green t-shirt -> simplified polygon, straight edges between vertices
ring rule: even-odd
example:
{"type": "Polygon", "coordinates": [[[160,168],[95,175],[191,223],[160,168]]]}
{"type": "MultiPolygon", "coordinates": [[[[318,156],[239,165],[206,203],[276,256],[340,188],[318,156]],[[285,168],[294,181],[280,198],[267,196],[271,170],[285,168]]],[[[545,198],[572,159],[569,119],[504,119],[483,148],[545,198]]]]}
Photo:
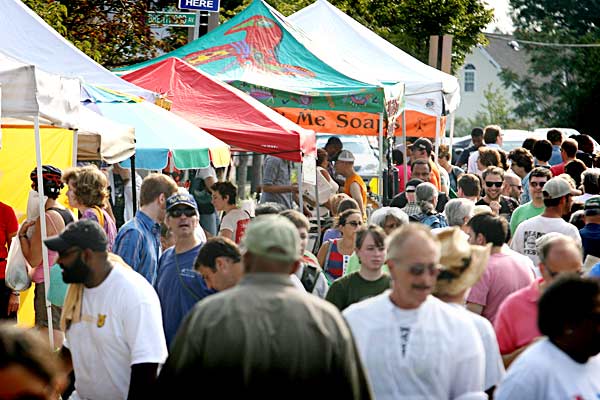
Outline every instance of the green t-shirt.
{"type": "Polygon", "coordinates": [[[545,209],[544,206],[538,208],[533,206],[533,203],[530,201],[516,208],[512,215],[510,222],[510,231],[513,236],[519,224],[524,221],[534,217],[542,214],[545,209]]]}
{"type": "Polygon", "coordinates": [[[344,276],[336,280],[330,287],[325,299],[330,302],[340,309],[340,311],[355,303],[377,295],[383,292],[391,287],[391,279],[387,273],[375,281],[370,281],[363,279],[359,272],[355,272],[344,276]]]}
{"type": "MultiPolygon", "coordinates": [[[[361,265],[358,256],[354,253],[353,252],[349,260],[343,275],[345,276],[355,272],[359,271],[361,265]]],[[[382,267],[382,271],[387,274],[389,274],[389,270],[386,264],[385,266],[385,263],[382,267]]]]}

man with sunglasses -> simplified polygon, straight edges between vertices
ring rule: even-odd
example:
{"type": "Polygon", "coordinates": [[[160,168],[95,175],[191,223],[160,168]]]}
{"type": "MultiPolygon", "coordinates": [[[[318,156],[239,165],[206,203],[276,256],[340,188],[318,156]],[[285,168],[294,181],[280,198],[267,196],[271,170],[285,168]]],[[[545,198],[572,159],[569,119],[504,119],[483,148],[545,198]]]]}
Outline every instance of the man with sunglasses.
{"type": "MultiPolygon", "coordinates": [[[[542,190],[545,208],[542,214],[525,221],[520,224],[513,233],[513,237],[510,246],[513,250],[530,258],[536,267],[540,262],[536,244],[536,240],[547,233],[554,232],[561,233],[572,238],[581,246],[581,239],[578,228],[565,221],[562,217],[570,213],[572,201],[572,195],[580,193],[577,190],[573,189],[567,181],[560,177],[554,177],[544,185],[542,190]]],[[[536,268],[536,276],[540,276],[540,271],[536,268]]]]}
{"type": "Polygon", "coordinates": [[[504,181],[504,170],[498,167],[493,166],[489,166],[482,173],[484,191],[485,195],[480,200],[476,202],[476,205],[486,205],[491,208],[495,215],[504,217],[508,221],[510,221],[513,211],[518,207],[518,203],[512,198],[502,195],[502,188],[504,181]]]}
{"type": "Polygon", "coordinates": [[[553,282],[558,275],[565,274],[582,274],[582,252],[580,243],[565,235],[558,233],[550,233],[540,237],[536,242],[537,249],[539,256],[539,268],[542,276],[533,281],[530,285],[515,292],[508,296],[500,306],[494,322],[494,326],[503,360],[506,367],[537,338],[541,336],[537,325],[538,315],[537,305],[540,295],[549,284],[553,282]]]}
{"type": "Polygon", "coordinates": [[[175,245],[164,252],[160,258],[155,286],[160,300],[166,341],[169,346],[177,331],[182,320],[195,303],[215,292],[208,288],[202,276],[194,268],[194,262],[203,244],[194,232],[198,226],[199,220],[197,205],[193,196],[188,193],[177,193],[167,199],[166,204],[166,224],[175,238],[175,245]]]}
{"type": "Polygon", "coordinates": [[[502,195],[509,197],[513,199],[518,203],[520,203],[520,198],[523,192],[522,182],[520,177],[513,173],[507,171],[504,175],[504,179],[502,189],[502,195]]]}
{"type": "Polygon", "coordinates": [[[552,174],[547,168],[541,167],[536,167],[531,171],[528,183],[530,196],[531,200],[521,205],[514,211],[510,221],[510,231],[513,235],[517,228],[522,222],[539,215],[542,214],[545,208],[543,194],[543,188],[547,181],[552,178],[552,174]]]}
{"type": "Polygon", "coordinates": [[[155,381],[158,367],[168,356],[162,325],[160,304],[157,294],[144,277],[122,263],[122,259],[109,254],[107,235],[98,223],[87,218],[70,224],[60,235],[52,237],[44,241],[47,248],[60,254],[57,263],[61,266],[64,282],[70,284],[65,301],[61,318],[61,327],[65,332],[66,339],[61,350],[66,373],[72,368],[75,379],[75,392],[68,398],[75,399],[100,399],[150,398],[150,389],[155,381]]]}
{"type": "Polygon", "coordinates": [[[352,305],[343,312],[353,334],[377,399],[427,398],[432,399],[458,398],[464,395],[483,392],[484,385],[485,356],[480,336],[468,315],[430,295],[436,286],[441,251],[439,242],[426,227],[420,224],[408,224],[396,230],[390,237],[386,260],[393,282],[392,289],[378,296],[352,305]]]}

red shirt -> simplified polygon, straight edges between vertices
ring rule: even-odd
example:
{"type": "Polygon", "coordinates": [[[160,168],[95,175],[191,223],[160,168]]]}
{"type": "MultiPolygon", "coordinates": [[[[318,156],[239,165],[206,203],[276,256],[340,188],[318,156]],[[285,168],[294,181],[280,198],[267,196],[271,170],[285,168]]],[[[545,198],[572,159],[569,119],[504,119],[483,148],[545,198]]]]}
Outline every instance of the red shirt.
{"type": "Polygon", "coordinates": [[[537,320],[538,312],[537,303],[540,296],[539,285],[544,279],[539,277],[528,286],[509,295],[501,305],[495,319],[494,326],[501,355],[509,354],[521,347],[530,343],[536,338],[541,336],[537,324],[537,320]]]}
{"type": "MultiPolygon", "coordinates": [[[[6,259],[8,255],[8,246],[9,248],[8,237],[12,234],[16,234],[18,230],[18,222],[15,214],[12,208],[4,203],[0,202],[0,259],[6,259]]],[[[5,278],[6,261],[0,261],[0,280],[5,278]]]]}
{"type": "Polygon", "coordinates": [[[550,169],[554,177],[562,174],[565,173],[565,162],[562,162],[562,163],[552,166],[550,169]]]}

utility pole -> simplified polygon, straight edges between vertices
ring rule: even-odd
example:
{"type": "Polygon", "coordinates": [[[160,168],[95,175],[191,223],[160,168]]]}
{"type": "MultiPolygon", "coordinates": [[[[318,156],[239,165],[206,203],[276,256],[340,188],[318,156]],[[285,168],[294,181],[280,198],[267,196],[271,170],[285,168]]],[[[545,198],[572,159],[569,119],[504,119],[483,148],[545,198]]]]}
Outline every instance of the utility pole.
{"type": "Polygon", "coordinates": [[[434,35],[430,36],[430,42],[428,64],[433,67],[449,74],[451,73],[452,47],[453,36],[445,34],[446,35],[434,35]]]}

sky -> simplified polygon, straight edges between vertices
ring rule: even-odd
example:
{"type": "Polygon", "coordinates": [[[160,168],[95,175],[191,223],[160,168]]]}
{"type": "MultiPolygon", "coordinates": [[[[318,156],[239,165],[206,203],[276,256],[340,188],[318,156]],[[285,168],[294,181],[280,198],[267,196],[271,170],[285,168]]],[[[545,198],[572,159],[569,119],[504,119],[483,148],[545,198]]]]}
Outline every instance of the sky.
{"type": "Polygon", "coordinates": [[[505,33],[510,33],[513,31],[513,27],[512,22],[508,14],[509,10],[509,0],[484,0],[488,5],[489,7],[494,9],[494,21],[488,26],[486,30],[491,32],[497,27],[501,31],[505,33]]]}

